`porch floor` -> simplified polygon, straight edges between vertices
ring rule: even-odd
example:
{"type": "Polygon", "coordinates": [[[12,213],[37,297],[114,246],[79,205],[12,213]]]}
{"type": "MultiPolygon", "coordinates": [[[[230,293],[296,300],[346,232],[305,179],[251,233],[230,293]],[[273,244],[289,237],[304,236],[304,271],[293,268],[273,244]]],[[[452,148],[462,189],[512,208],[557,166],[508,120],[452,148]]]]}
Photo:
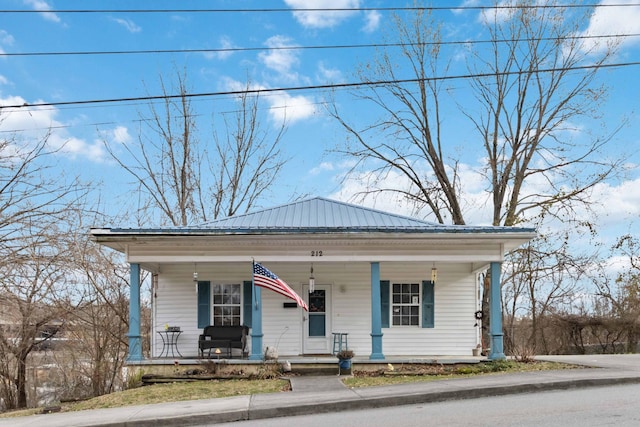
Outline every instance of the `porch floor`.
{"type": "MultiPolygon", "coordinates": [[[[198,365],[205,362],[223,363],[229,365],[254,365],[266,363],[283,363],[287,361],[292,365],[333,365],[337,364],[337,358],[332,355],[315,355],[313,356],[281,356],[276,360],[251,360],[238,357],[230,358],[219,358],[214,357],[210,358],[157,358],[147,359],[140,361],[130,361],[126,364],[130,366],[153,365],[198,365]]],[[[372,360],[367,356],[355,356],[352,360],[353,364],[368,365],[381,365],[392,364],[396,365],[405,364],[440,364],[445,365],[466,363],[471,365],[488,359],[483,356],[387,356],[382,360],[372,360]]]]}

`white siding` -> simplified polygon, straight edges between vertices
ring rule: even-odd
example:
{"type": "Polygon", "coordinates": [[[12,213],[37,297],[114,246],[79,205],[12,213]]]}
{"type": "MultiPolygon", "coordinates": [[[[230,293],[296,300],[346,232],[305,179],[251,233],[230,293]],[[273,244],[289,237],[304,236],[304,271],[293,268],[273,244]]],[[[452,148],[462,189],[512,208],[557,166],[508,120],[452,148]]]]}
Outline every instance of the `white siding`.
{"type": "MultiPolygon", "coordinates": [[[[476,293],[475,274],[471,272],[471,264],[438,264],[438,281],[435,287],[435,328],[401,327],[383,328],[383,354],[388,355],[469,355],[476,344],[477,331],[475,327],[476,293]]],[[[317,285],[331,285],[331,323],[328,335],[332,331],[347,332],[349,345],[359,356],[371,354],[371,306],[370,263],[316,263],[313,270],[317,285]]],[[[197,295],[193,275],[194,264],[163,264],[160,270],[155,302],[154,330],[162,330],[165,324],[180,326],[183,332],[179,340],[179,350],[185,356],[195,356],[197,352],[197,339],[202,330],[197,328],[197,295]]],[[[280,357],[301,354],[303,346],[303,317],[306,313],[300,308],[284,308],[282,303],[291,301],[263,288],[263,346],[276,347],[280,357]]],[[[251,263],[236,263],[232,264],[197,264],[199,280],[215,283],[240,283],[251,278],[251,263]]],[[[381,280],[419,282],[429,278],[431,266],[423,263],[381,263],[381,280]]],[[[304,284],[308,283],[310,265],[299,263],[265,263],[266,267],[282,278],[301,296],[304,284]]],[[[154,331],[153,357],[158,356],[162,348],[162,342],[154,331]]]]}

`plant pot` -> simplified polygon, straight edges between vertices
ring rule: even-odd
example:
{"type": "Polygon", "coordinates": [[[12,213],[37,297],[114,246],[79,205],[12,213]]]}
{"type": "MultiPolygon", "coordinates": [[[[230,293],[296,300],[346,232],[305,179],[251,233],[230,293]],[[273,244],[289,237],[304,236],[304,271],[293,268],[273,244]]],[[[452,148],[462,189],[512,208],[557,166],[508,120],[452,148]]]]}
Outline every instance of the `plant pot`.
{"type": "Polygon", "coordinates": [[[351,369],[351,359],[339,359],[339,365],[340,369],[346,369],[344,370],[351,369]]]}
{"type": "Polygon", "coordinates": [[[475,356],[480,356],[481,354],[481,349],[479,348],[473,348],[472,351],[472,355],[475,356]]]}
{"type": "Polygon", "coordinates": [[[339,375],[343,375],[343,374],[347,375],[351,375],[351,365],[352,367],[351,359],[339,359],[338,362],[339,367],[338,374],[339,375]]]}

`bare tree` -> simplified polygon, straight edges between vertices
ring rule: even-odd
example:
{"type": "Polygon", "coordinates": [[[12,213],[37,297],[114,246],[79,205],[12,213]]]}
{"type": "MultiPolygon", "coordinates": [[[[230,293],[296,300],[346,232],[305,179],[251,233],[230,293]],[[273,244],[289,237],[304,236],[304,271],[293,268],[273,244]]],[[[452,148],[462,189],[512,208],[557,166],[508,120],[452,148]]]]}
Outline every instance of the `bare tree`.
{"type": "Polygon", "coordinates": [[[49,338],[44,331],[49,324],[63,324],[65,320],[65,309],[56,304],[59,292],[64,287],[65,267],[68,260],[67,254],[69,223],[64,220],[70,211],[81,209],[84,198],[88,192],[88,187],[54,169],[56,159],[62,147],[54,148],[49,144],[49,135],[37,140],[22,140],[13,135],[0,139],[0,255],[0,305],[2,309],[0,324],[0,391],[7,407],[19,408],[27,406],[26,373],[29,357],[40,340],[49,338]]]}
{"type": "Polygon", "coordinates": [[[485,15],[486,27],[491,39],[490,48],[475,51],[469,67],[473,74],[479,76],[470,80],[478,102],[479,109],[461,110],[474,124],[483,142],[486,156],[486,177],[491,189],[494,225],[515,225],[541,212],[554,214],[557,218],[568,212],[568,218],[577,205],[589,205],[589,190],[616,171],[620,163],[603,154],[610,137],[595,137],[586,142],[574,142],[570,135],[579,120],[597,119],[602,102],[606,96],[606,88],[596,80],[601,67],[615,54],[615,40],[604,46],[577,37],[584,22],[588,22],[589,14],[573,16],[553,1],[546,1],[544,5],[557,7],[527,7],[529,2],[522,2],[523,7],[498,12],[497,8],[492,16],[485,15]],[[540,180],[547,188],[536,188],[535,192],[525,189],[525,183],[540,180]],[[575,71],[585,65],[590,67],[575,71]]]}
{"type": "MultiPolygon", "coordinates": [[[[450,55],[444,54],[439,23],[425,7],[406,19],[396,16],[393,31],[395,38],[387,41],[394,47],[382,49],[372,61],[363,65],[358,74],[362,82],[372,83],[355,95],[368,103],[372,123],[355,126],[334,105],[330,112],[346,131],[352,144],[338,151],[357,159],[353,172],[367,172],[372,178],[363,195],[390,192],[412,203],[416,211],[433,215],[439,223],[466,224],[465,182],[460,179],[461,156],[455,150],[457,144],[446,137],[455,133],[446,128],[443,111],[449,94],[464,93],[465,81],[474,97],[454,99],[477,133],[477,138],[466,141],[465,151],[475,150],[483,160],[478,172],[486,189],[493,226],[511,226],[524,223],[545,225],[544,220],[552,219],[566,223],[576,219],[578,207],[589,210],[589,190],[616,172],[621,162],[606,155],[606,148],[611,138],[583,134],[574,141],[570,136],[576,122],[587,119],[596,120],[607,89],[597,81],[601,66],[616,53],[616,40],[606,45],[596,45],[577,36],[591,9],[581,15],[574,11],[570,14],[554,0],[539,2],[523,0],[484,13],[483,20],[490,43],[470,44],[466,53],[469,78],[455,80],[458,85],[454,90],[447,85],[450,55]],[[391,173],[399,176],[402,182],[387,179],[391,173]],[[398,75],[398,70],[409,70],[413,75],[398,75]]],[[[487,300],[483,298],[484,321],[489,321],[487,300]]],[[[486,296],[490,282],[487,274],[484,286],[486,296]]],[[[532,287],[542,289],[537,281],[532,287]]]]}
{"type": "Polygon", "coordinates": [[[10,263],[3,263],[0,267],[0,303],[3,307],[3,324],[0,333],[0,351],[4,356],[0,367],[1,393],[7,409],[22,408],[27,407],[27,375],[28,357],[42,340],[50,339],[53,334],[46,334],[46,327],[63,327],[68,313],[56,302],[64,282],[63,254],[50,242],[45,246],[35,239],[32,246],[24,247],[19,256],[14,256],[10,263]]]}
{"type": "Polygon", "coordinates": [[[286,129],[285,120],[275,132],[266,131],[259,118],[259,96],[247,93],[251,86],[249,81],[246,86],[246,91],[237,98],[237,111],[231,114],[231,118],[223,114],[226,135],[221,136],[214,130],[215,152],[210,158],[210,172],[213,177],[213,208],[214,218],[233,215],[240,209],[246,210],[255,204],[259,196],[270,188],[278,176],[285,163],[280,147],[280,143],[286,129]]]}
{"type": "Polygon", "coordinates": [[[77,203],[87,194],[87,185],[81,185],[76,178],[67,179],[59,170],[54,170],[55,165],[52,161],[62,148],[52,148],[48,142],[50,135],[48,134],[36,141],[23,141],[12,135],[6,138],[0,138],[0,248],[6,261],[11,254],[19,252],[25,246],[32,247],[33,241],[29,239],[25,240],[25,226],[28,231],[28,237],[39,236],[53,218],[63,218],[70,207],[76,207],[77,203]]]}
{"type": "MultiPolygon", "coordinates": [[[[562,7],[543,7],[557,4],[552,0],[543,3],[523,1],[508,9],[495,8],[508,15],[500,18],[485,16],[484,22],[489,35],[491,48],[469,52],[470,87],[476,98],[457,100],[463,115],[467,116],[478,133],[476,150],[483,153],[486,188],[491,197],[493,225],[514,225],[543,213],[570,213],[579,204],[586,204],[589,189],[615,172],[619,163],[602,154],[609,139],[595,138],[588,142],[571,142],[568,135],[575,120],[596,115],[607,90],[595,80],[602,65],[615,53],[615,44],[598,50],[575,36],[584,20],[582,16],[567,15],[562,7]],[[524,184],[535,181],[547,183],[546,188],[527,189],[524,184]],[[586,63],[589,67],[575,71],[586,63]]],[[[382,50],[373,60],[362,67],[358,77],[364,82],[379,82],[355,94],[369,103],[371,116],[380,115],[375,122],[360,128],[351,125],[335,106],[331,112],[354,142],[342,152],[357,159],[360,167],[372,168],[375,175],[371,192],[394,192],[417,204],[418,209],[427,208],[440,222],[465,223],[463,184],[460,180],[459,162],[442,121],[442,105],[448,90],[444,83],[450,64],[443,59],[440,26],[425,8],[405,20],[396,15],[394,47],[382,50]],[[407,185],[389,186],[385,179],[391,171],[405,178],[407,185]],[[397,69],[412,70],[411,78],[397,76],[397,69]]]]}
{"type": "Polygon", "coordinates": [[[567,231],[543,235],[514,251],[510,256],[502,278],[502,285],[505,340],[505,350],[514,355],[518,351],[527,351],[533,354],[548,354],[553,348],[553,331],[547,336],[546,327],[553,329],[549,321],[555,313],[572,312],[575,296],[583,293],[581,282],[593,259],[586,255],[581,256],[571,251],[570,242],[571,235],[567,231]],[[528,319],[526,323],[520,322],[524,318],[528,319]],[[527,327],[518,330],[518,325],[527,327]]]}
{"type": "Polygon", "coordinates": [[[73,240],[73,261],[71,267],[77,282],[75,288],[76,295],[75,299],[80,302],[71,314],[72,325],[66,330],[74,354],[63,363],[73,364],[75,373],[81,373],[90,380],[90,396],[97,396],[111,392],[122,384],[121,373],[128,344],[127,337],[129,322],[129,297],[128,268],[120,255],[96,244],[87,234],[84,227],[80,226],[73,240]]]}
{"type": "Polygon", "coordinates": [[[162,215],[161,222],[179,226],[205,222],[223,215],[231,215],[248,210],[254,206],[260,195],[273,184],[285,162],[280,149],[281,139],[286,128],[284,123],[273,132],[259,120],[259,98],[246,92],[237,97],[237,109],[231,120],[225,115],[223,121],[225,134],[221,136],[218,131],[213,130],[214,149],[210,151],[200,142],[198,129],[202,128],[192,107],[186,73],[177,73],[176,87],[171,92],[160,78],[164,97],[161,109],[150,103],[148,117],[143,115],[141,121],[143,125],[136,143],[124,147],[124,153],[119,153],[107,144],[108,151],[121,167],[134,178],[134,184],[145,194],[142,209],[157,209],[162,215]]]}
{"type": "Polygon", "coordinates": [[[383,50],[369,63],[362,65],[357,77],[364,83],[371,83],[370,90],[356,92],[354,95],[370,104],[369,115],[381,114],[378,120],[358,130],[343,117],[334,105],[330,113],[343,126],[353,143],[344,149],[337,150],[358,160],[352,171],[373,167],[373,181],[366,194],[389,192],[395,193],[415,204],[417,210],[427,207],[440,223],[445,223],[449,217],[454,224],[465,224],[461,201],[461,185],[456,164],[448,157],[447,144],[443,139],[440,100],[446,87],[433,76],[445,75],[449,65],[441,59],[440,26],[427,11],[420,9],[408,23],[398,16],[394,17],[397,40],[390,40],[399,50],[383,50]],[[406,180],[407,184],[402,186],[389,186],[387,176],[394,171],[406,180]],[[396,74],[403,68],[413,72],[414,84],[406,84],[406,77],[396,74]],[[373,84],[380,81],[386,82],[380,85],[373,84]]]}
{"type": "Polygon", "coordinates": [[[640,338],[640,240],[635,236],[628,234],[620,237],[613,246],[611,252],[612,257],[619,257],[627,262],[626,266],[616,273],[614,277],[606,273],[607,265],[600,265],[599,274],[593,279],[598,291],[598,296],[604,300],[609,308],[611,317],[616,318],[620,325],[620,329],[626,338],[628,352],[636,352],[640,338]]]}

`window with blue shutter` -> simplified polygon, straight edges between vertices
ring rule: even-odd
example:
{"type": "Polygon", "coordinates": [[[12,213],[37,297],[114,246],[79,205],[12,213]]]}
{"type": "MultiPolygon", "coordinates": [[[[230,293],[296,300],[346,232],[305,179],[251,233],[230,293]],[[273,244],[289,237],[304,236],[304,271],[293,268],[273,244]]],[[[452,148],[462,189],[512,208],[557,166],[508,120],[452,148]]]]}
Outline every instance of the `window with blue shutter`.
{"type": "Polygon", "coordinates": [[[243,281],[243,294],[242,296],[243,300],[243,324],[250,328],[252,324],[252,281],[243,281]]]}
{"type": "Polygon", "coordinates": [[[206,281],[199,281],[197,284],[197,318],[198,328],[203,328],[211,324],[211,289],[210,282],[206,281]]]}
{"type": "Polygon", "coordinates": [[[431,281],[423,281],[422,284],[423,289],[422,302],[422,328],[434,328],[434,320],[435,296],[434,283],[431,281]]]}

